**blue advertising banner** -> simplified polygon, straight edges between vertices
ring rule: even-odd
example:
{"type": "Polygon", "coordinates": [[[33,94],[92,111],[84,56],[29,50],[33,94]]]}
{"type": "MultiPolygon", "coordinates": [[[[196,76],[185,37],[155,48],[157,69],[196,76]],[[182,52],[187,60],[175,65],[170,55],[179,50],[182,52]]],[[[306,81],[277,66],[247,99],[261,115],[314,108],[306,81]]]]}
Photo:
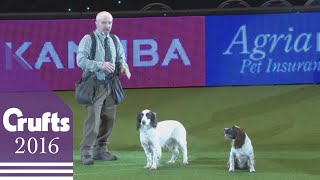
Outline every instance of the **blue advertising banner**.
{"type": "Polygon", "coordinates": [[[290,14],[266,14],[244,15],[206,16],[206,86],[233,85],[251,85],[274,84],[287,84],[316,83],[320,82],[320,26],[319,21],[320,17],[320,13],[294,13],[290,14]]]}

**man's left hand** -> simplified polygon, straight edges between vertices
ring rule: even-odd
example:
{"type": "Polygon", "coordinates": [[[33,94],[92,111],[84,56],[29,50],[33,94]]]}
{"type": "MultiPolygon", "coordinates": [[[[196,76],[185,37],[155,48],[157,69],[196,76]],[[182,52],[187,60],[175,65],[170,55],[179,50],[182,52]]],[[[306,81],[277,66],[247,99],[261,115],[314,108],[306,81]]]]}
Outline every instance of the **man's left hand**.
{"type": "Polygon", "coordinates": [[[131,78],[131,74],[129,70],[129,68],[125,67],[122,66],[120,71],[123,75],[124,73],[129,80],[131,78]]]}

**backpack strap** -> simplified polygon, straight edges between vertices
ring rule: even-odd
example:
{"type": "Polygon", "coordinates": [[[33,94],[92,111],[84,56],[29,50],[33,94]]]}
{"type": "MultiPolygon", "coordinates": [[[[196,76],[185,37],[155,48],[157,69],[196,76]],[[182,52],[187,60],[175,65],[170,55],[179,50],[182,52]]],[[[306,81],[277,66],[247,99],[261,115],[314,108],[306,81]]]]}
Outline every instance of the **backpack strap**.
{"type": "Polygon", "coordinates": [[[94,60],[96,51],[96,45],[97,41],[96,43],[96,38],[94,34],[94,32],[91,32],[90,34],[92,43],[91,44],[91,59],[94,60]]]}
{"type": "MultiPolygon", "coordinates": [[[[94,33],[95,32],[92,32],[88,35],[90,35],[92,43],[91,44],[91,49],[90,53],[91,57],[90,58],[89,56],[90,60],[94,60],[96,51],[96,39],[94,33]]],[[[83,71],[82,77],[87,77],[92,75],[93,74],[95,73],[88,71],[83,71]]]]}
{"type": "Polygon", "coordinates": [[[115,45],[116,53],[117,56],[118,54],[118,47],[117,49],[118,45],[117,47],[118,43],[117,45],[117,40],[114,34],[110,34],[111,37],[115,45]]]}
{"type": "Polygon", "coordinates": [[[118,50],[118,42],[115,35],[114,34],[110,34],[110,36],[114,43],[116,51],[116,60],[115,64],[116,66],[116,70],[119,71],[115,73],[119,74],[120,70],[120,65],[118,61],[117,62],[118,50]]]}

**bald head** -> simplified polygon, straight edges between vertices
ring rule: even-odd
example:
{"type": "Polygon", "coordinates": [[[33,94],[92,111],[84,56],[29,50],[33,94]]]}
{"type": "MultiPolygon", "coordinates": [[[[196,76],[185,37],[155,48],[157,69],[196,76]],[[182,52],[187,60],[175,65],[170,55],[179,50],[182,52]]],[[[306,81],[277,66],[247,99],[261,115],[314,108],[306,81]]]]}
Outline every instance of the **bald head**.
{"type": "Polygon", "coordinates": [[[112,28],[113,19],[112,15],[109,12],[105,11],[101,11],[103,12],[99,12],[96,17],[96,26],[99,31],[106,34],[109,34],[112,28]]]}
{"type": "Polygon", "coordinates": [[[112,20],[113,17],[112,16],[109,12],[105,11],[101,11],[103,12],[99,12],[96,17],[96,21],[103,20],[101,19],[108,18],[112,20]]]}

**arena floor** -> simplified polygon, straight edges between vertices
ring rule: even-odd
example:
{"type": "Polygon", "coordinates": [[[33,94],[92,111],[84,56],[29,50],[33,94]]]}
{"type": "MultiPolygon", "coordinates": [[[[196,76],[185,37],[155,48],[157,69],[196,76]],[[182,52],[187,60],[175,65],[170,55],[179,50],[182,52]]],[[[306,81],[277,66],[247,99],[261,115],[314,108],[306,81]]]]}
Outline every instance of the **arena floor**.
{"type": "Polygon", "coordinates": [[[82,132],[82,127],[86,114],[85,110],[74,101],[74,91],[59,91],[55,92],[70,106],[74,113],[74,180],[83,180],[118,179],[125,180],[137,179],[141,180],[158,179],[164,180],[207,179],[237,179],[242,180],[255,179],[292,179],[320,179],[320,173],[320,143],[319,122],[320,92],[319,85],[274,85],[270,86],[244,86],[222,87],[180,88],[140,89],[125,89],[127,99],[118,108],[116,123],[110,139],[110,150],[119,156],[119,160],[114,162],[95,161],[93,166],[85,166],[80,163],[79,148],[82,132]],[[175,165],[164,164],[170,157],[169,152],[164,149],[161,167],[156,171],[150,171],[143,169],[146,159],[142,148],[139,143],[139,133],[136,129],[136,116],[138,112],[146,108],[156,111],[159,121],[166,119],[176,119],[183,123],[187,130],[187,135],[189,155],[189,165],[185,166],[181,165],[181,153],[175,165]],[[224,139],[222,129],[230,126],[237,125],[243,128],[252,140],[254,148],[256,163],[256,174],[238,170],[232,173],[227,173],[226,164],[230,149],[230,141],[224,139]]]}

